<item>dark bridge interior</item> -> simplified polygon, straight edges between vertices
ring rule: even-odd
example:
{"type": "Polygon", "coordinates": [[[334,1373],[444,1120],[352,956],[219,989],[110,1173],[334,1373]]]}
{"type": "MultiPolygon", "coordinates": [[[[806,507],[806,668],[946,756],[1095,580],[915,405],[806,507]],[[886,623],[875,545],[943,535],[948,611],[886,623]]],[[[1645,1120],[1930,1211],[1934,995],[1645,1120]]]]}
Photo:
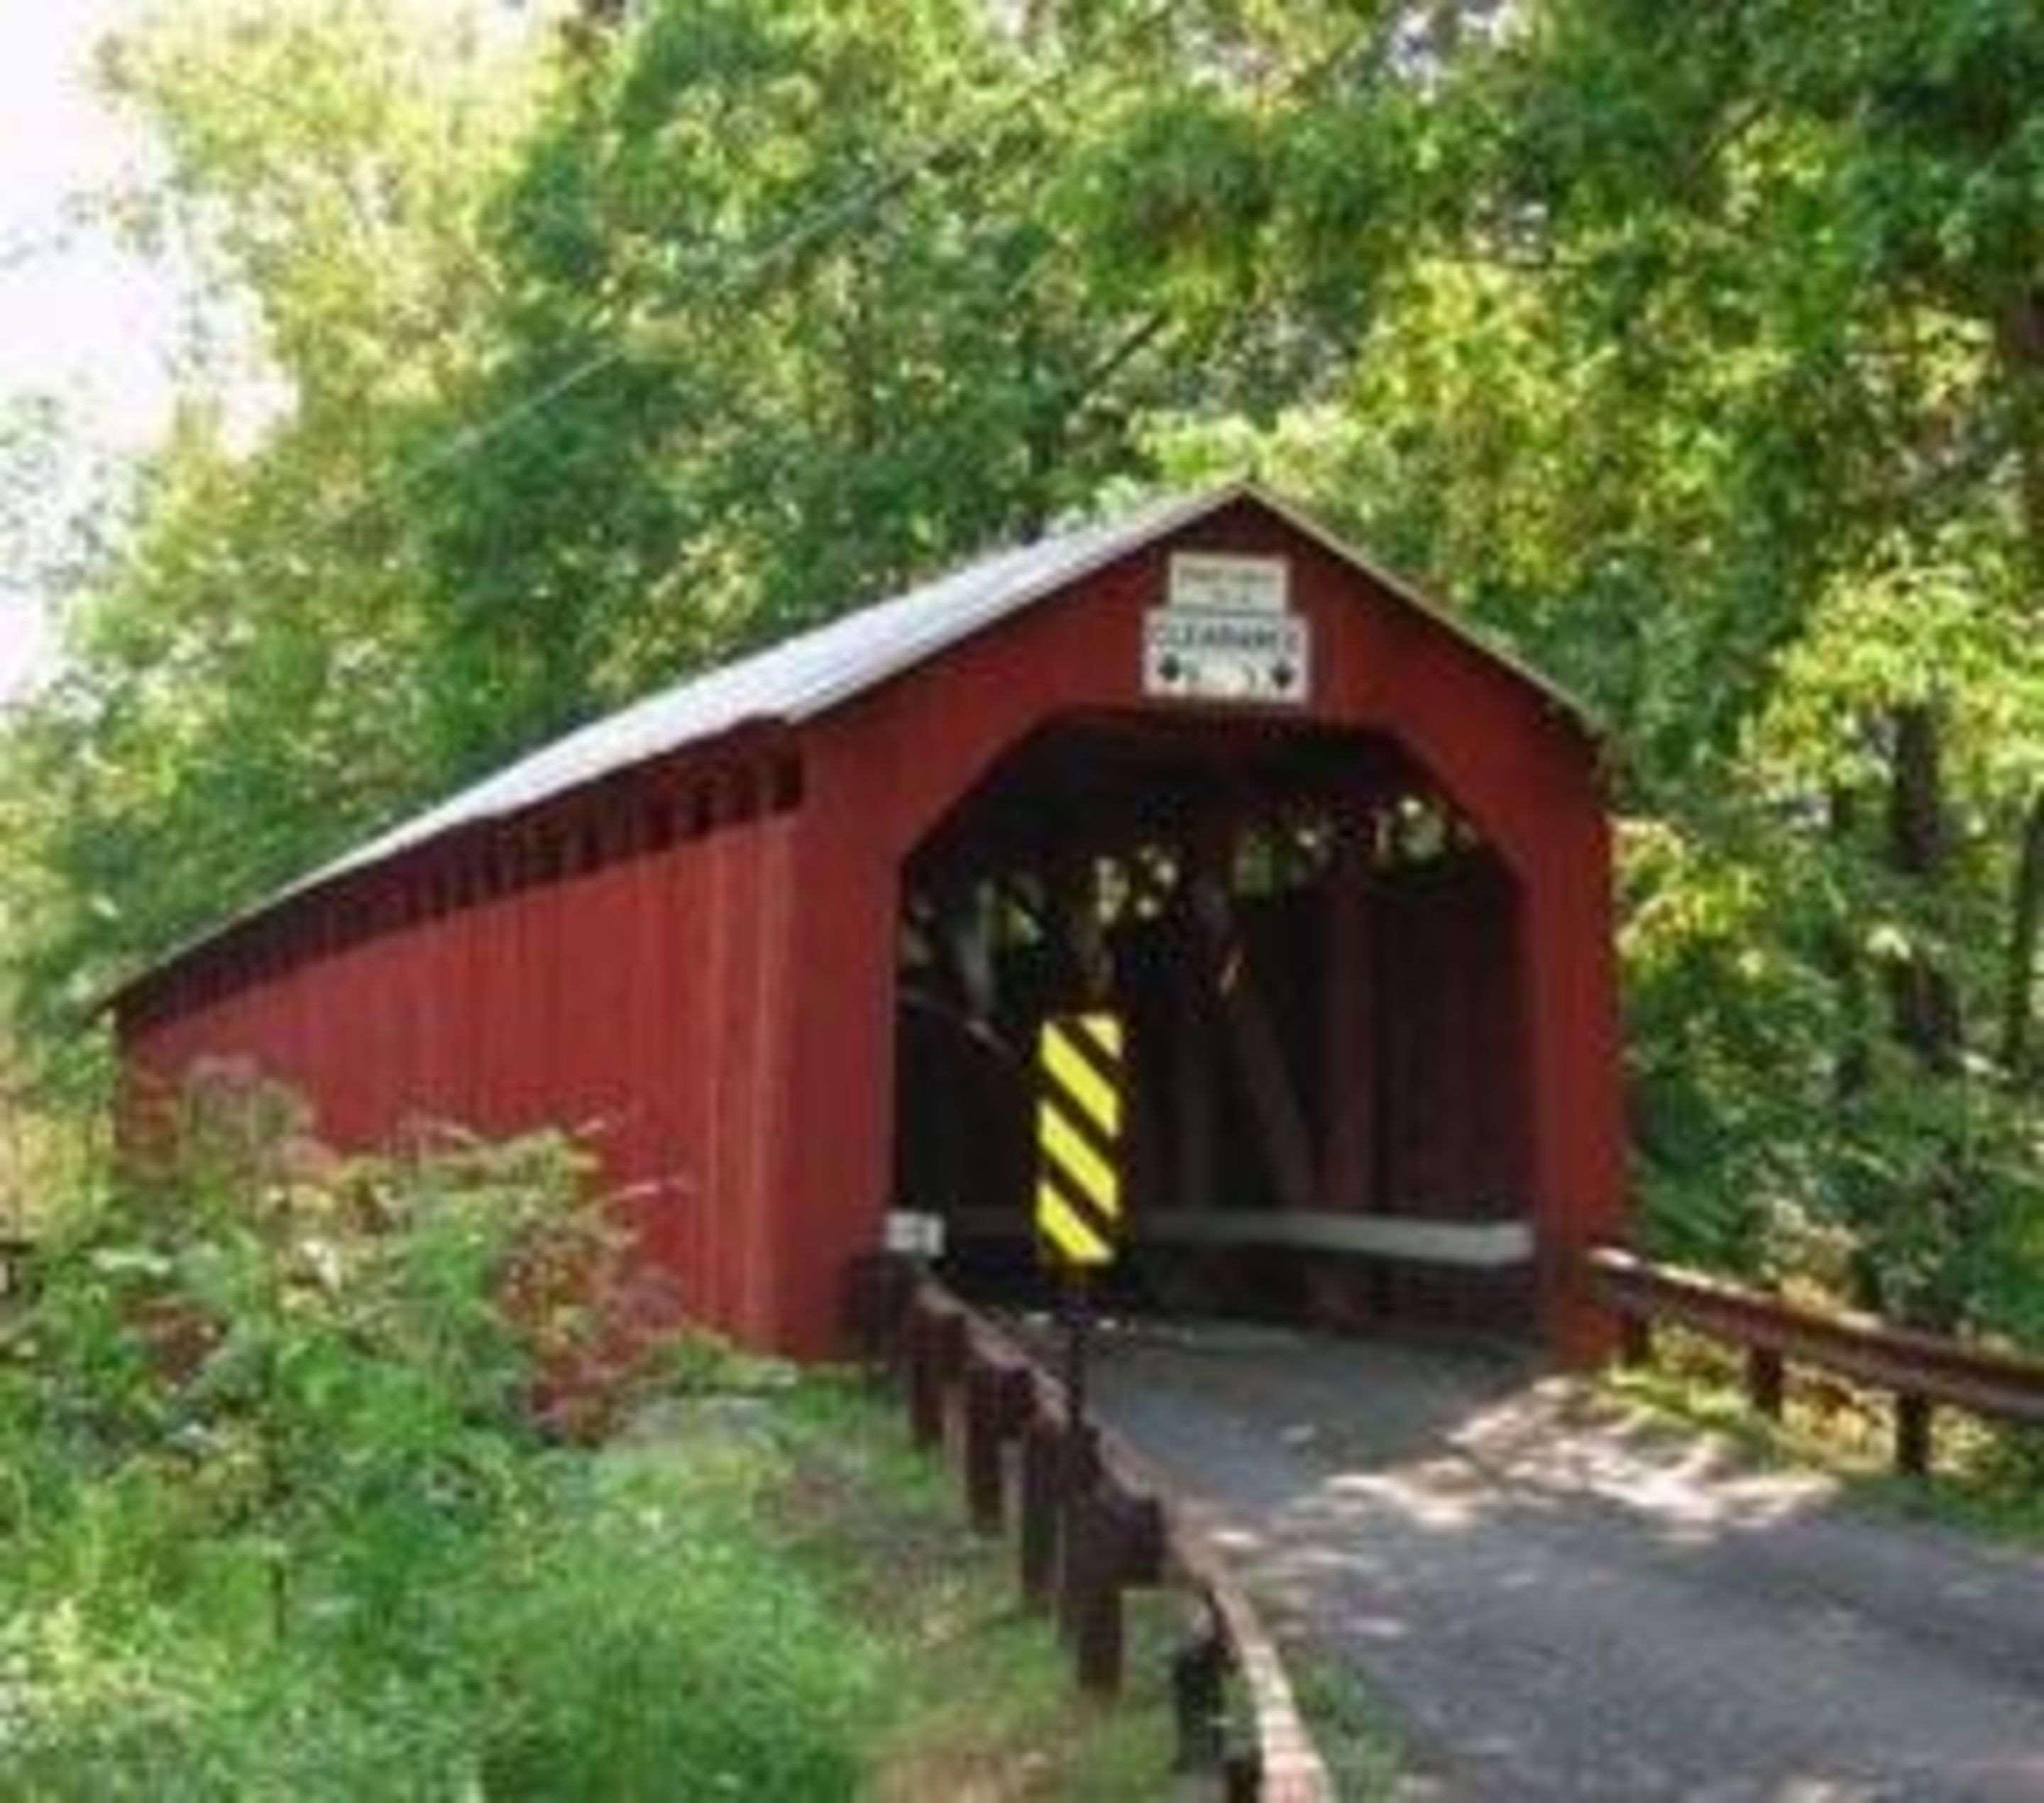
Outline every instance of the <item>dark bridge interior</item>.
{"type": "Polygon", "coordinates": [[[1092,1004],[1120,1011],[1128,1029],[1124,1195],[1131,1238],[1108,1284],[1118,1300],[1169,1309],[1223,1310],[1360,1327],[1387,1315],[1522,1325],[1530,1305],[1527,1114],[1517,887],[1504,864],[1394,740],[1271,719],[1126,716],[1069,717],[1017,745],[919,846],[903,872],[898,988],[895,1204],[947,1217],[949,1274],[966,1289],[1033,1289],[1034,1041],[1045,1013],[1092,1004]]]}

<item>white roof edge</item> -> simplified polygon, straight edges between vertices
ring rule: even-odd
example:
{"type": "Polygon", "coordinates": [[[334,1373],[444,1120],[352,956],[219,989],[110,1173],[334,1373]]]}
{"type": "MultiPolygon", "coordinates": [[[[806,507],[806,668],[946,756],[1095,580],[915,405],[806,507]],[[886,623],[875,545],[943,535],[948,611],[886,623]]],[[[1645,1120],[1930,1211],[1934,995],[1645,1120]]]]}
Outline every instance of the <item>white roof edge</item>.
{"type": "Polygon", "coordinates": [[[1010,615],[1192,524],[1244,500],[1259,506],[1338,559],[1356,569],[1462,642],[1526,682],[1594,739],[1598,730],[1579,703],[1512,655],[1490,645],[1408,579],[1387,569],[1254,480],[1237,479],[1192,494],[1159,498],[1118,521],[1096,521],[1053,538],[991,552],[897,596],[880,599],[738,659],[682,679],[561,736],[387,829],[179,945],[109,991],[98,1006],[287,901],[459,831],[503,819],[619,773],[752,725],[804,724],[916,667],[1010,615]],[[889,609],[928,606],[930,621],[810,675],[791,667],[764,706],[729,710],[664,738],[657,730],[635,744],[625,728],[684,699],[774,663],[795,664],[802,652],[889,609]],[[938,606],[943,589],[993,573],[1009,560],[1021,566],[1017,578],[938,606]],[[578,763],[566,753],[607,733],[625,740],[609,759],[578,763]],[[557,779],[536,775],[550,762],[563,767],[557,779]]]}

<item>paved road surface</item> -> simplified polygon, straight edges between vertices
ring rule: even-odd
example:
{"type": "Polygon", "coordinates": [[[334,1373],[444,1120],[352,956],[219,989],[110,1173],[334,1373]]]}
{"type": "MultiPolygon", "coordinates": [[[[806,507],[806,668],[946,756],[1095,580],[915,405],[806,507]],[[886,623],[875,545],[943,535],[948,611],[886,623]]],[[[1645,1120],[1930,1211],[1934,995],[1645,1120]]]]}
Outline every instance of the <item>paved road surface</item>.
{"type": "Polygon", "coordinates": [[[1103,1413],[1188,1488],[1210,1497],[1272,1616],[1350,1659],[1406,1724],[1420,1763],[1438,1774],[1426,1795],[1495,1803],[2044,1803],[2044,1559],[1847,1508],[1821,1478],[1756,1471],[1718,1443],[1657,1426],[1492,1353],[1441,1352],[1225,1327],[1170,1334],[1162,1328],[1106,1337],[1095,1380],[1103,1413]]]}

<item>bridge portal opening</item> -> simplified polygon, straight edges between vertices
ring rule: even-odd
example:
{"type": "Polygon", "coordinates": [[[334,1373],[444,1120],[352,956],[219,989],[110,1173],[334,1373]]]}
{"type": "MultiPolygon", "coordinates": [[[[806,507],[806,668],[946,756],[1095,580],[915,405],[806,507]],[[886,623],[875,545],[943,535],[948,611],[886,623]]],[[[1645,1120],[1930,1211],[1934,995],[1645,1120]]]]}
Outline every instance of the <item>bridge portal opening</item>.
{"type": "Polygon", "coordinates": [[[1041,1294],[1031,1219],[1035,1172],[1034,1044],[1047,1013],[1095,1005],[1117,1010],[1125,1024],[1124,1191],[1129,1240],[1105,1286],[1111,1300],[1172,1312],[1224,1312],[1361,1328],[1391,1318],[1514,1328],[1531,1325],[1533,1261],[1523,909],[1512,872],[1426,771],[1390,736],[1277,720],[1128,713],[1064,717],[1017,744],[927,834],[901,871],[897,983],[894,1201],[946,1219],[948,1274],[968,1291],[1041,1294]]]}

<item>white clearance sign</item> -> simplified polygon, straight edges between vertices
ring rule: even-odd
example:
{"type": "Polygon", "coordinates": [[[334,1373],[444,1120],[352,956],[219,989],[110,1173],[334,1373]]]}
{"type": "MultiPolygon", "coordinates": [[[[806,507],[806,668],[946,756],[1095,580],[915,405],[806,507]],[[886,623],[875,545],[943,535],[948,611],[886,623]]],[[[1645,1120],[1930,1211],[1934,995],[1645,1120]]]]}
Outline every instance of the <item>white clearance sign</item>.
{"type": "Polygon", "coordinates": [[[1289,610],[1289,563],[1282,558],[1178,552],[1170,558],[1167,605],[1146,613],[1143,655],[1144,693],[1151,697],[1275,705],[1303,705],[1310,691],[1310,632],[1308,621],[1289,610]]]}

